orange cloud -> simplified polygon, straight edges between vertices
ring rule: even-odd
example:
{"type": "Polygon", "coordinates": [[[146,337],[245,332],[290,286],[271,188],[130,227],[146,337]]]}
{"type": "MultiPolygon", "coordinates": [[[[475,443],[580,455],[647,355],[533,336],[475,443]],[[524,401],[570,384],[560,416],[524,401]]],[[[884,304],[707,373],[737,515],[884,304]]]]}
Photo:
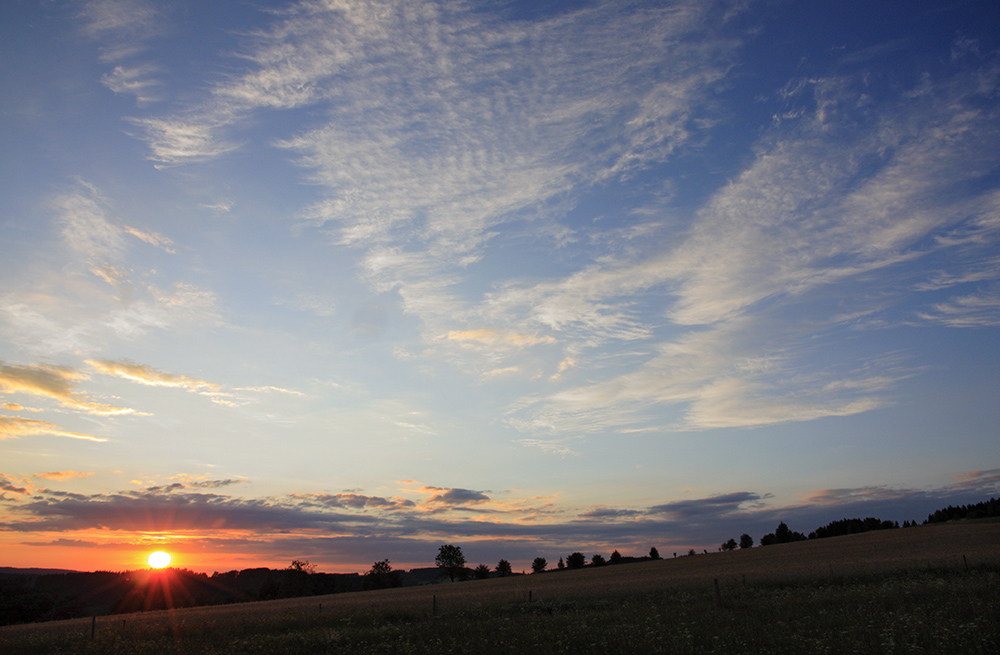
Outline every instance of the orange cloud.
{"type": "Polygon", "coordinates": [[[34,477],[55,480],[63,480],[67,479],[88,477],[94,475],[93,471],[84,473],[68,470],[66,471],[56,471],[34,474],[34,477]]]}
{"type": "Polygon", "coordinates": [[[106,439],[95,437],[91,435],[61,430],[57,425],[49,422],[19,417],[0,415],[0,439],[17,438],[21,436],[40,435],[50,435],[105,443],[106,439]]]}
{"type": "Polygon", "coordinates": [[[85,361],[99,373],[118,377],[144,385],[176,388],[180,388],[201,393],[214,393],[219,391],[220,385],[184,376],[174,375],[159,371],[149,366],[126,361],[102,361],[89,360],[85,361]]]}
{"type": "Polygon", "coordinates": [[[175,254],[176,252],[172,247],[173,241],[167,237],[157,233],[148,233],[129,226],[124,226],[124,231],[133,236],[149,244],[159,248],[170,254],[175,254]]]}
{"type": "Polygon", "coordinates": [[[518,346],[527,346],[556,343],[556,339],[550,336],[541,337],[512,333],[502,333],[490,328],[459,331],[450,331],[439,338],[457,341],[468,341],[477,342],[489,345],[500,343],[518,346]]]}
{"type": "Polygon", "coordinates": [[[42,365],[10,366],[0,363],[0,393],[22,393],[54,399],[64,406],[91,414],[106,416],[112,415],[131,414],[135,410],[94,402],[73,391],[73,386],[80,380],[88,379],[87,376],[66,367],[42,365]]]}
{"type": "Polygon", "coordinates": [[[31,483],[26,479],[19,480],[3,474],[0,474],[0,492],[8,492],[20,495],[31,495],[31,483]],[[17,486],[18,483],[25,485],[26,486],[17,486]]]}

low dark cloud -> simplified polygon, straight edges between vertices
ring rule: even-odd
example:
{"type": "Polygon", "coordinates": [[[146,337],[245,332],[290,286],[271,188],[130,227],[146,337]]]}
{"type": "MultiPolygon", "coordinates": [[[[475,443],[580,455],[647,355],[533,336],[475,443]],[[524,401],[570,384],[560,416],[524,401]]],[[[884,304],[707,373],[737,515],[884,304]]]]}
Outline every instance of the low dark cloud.
{"type": "Polygon", "coordinates": [[[30,494],[30,490],[26,487],[16,485],[16,480],[3,474],[0,474],[0,491],[10,492],[19,495],[30,494]]]}
{"type": "Polygon", "coordinates": [[[298,530],[343,529],[351,525],[355,530],[372,520],[368,517],[324,511],[320,512],[301,507],[298,503],[279,499],[243,499],[212,493],[192,492],[172,484],[165,487],[154,487],[141,491],[87,495],[45,490],[38,493],[32,500],[18,505],[15,512],[26,520],[1,522],[0,529],[27,532],[69,531],[102,528],[117,530],[154,532],[189,530],[263,530],[275,532],[298,530]]]}
{"type": "Polygon", "coordinates": [[[233,485],[247,483],[248,480],[240,478],[242,479],[232,479],[214,480],[200,481],[189,483],[189,487],[204,488],[221,488],[233,485]]]}
{"type": "Polygon", "coordinates": [[[698,499],[682,500],[654,506],[647,509],[650,515],[662,515],[677,519],[692,520],[702,522],[739,511],[746,506],[759,506],[760,501],[772,497],[768,494],[761,495],[750,492],[736,492],[727,494],[698,499]]]}
{"type": "Polygon", "coordinates": [[[472,490],[457,488],[451,488],[447,489],[439,489],[443,493],[436,494],[430,498],[427,502],[432,503],[440,503],[448,505],[464,505],[481,503],[491,501],[490,497],[484,493],[472,490]]]}
{"type": "Polygon", "coordinates": [[[407,499],[395,498],[391,499],[375,496],[369,496],[356,493],[340,493],[336,494],[317,494],[303,498],[312,499],[320,505],[345,509],[362,510],[372,509],[383,510],[410,509],[415,507],[416,503],[407,499]]]}
{"type": "Polygon", "coordinates": [[[606,508],[602,507],[579,514],[580,519],[587,520],[607,520],[630,519],[645,515],[647,512],[639,510],[606,508]]]}
{"type": "MultiPolygon", "coordinates": [[[[873,516],[887,521],[922,520],[941,507],[979,502],[997,494],[1000,470],[966,472],[941,488],[926,490],[869,487],[816,490],[792,505],[773,506],[770,494],[745,491],[659,504],[646,508],[600,507],[574,512],[562,510],[537,521],[531,510],[505,512],[506,520],[478,520],[462,512],[484,501],[485,492],[434,487],[443,500],[419,504],[410,500],[351,493],[255,498],[242,498],[215,492],[194,490],[181,483],[116,493],[91,495],[44,489],[6,504],[6,516],[0,530],[57,537],[54,541],[36,540],[32,544],[91,547],[91,541],[73,539],[72,531],[100,529],[127,532],[174,532],[198,535],[187,544],[189,550],[209,552],[238,552],[272,561],[306,558],[318,562],[363,565],[386,558],[410,565],[431,565],[436,548],[443,543],[462,545],[468,560],[493,564],[502,557],[514,562],[541,556],[553,560],[578,550],[589,554],[617,549],[625,555],[643,555],[654,545],[666,556],[692,548],[715,550],[719,543],[747,532],[756,542],[783,521],[793,530],[806,533],[837,519],[873,516]]],[[[2,475],[3,488],[19,488],[17,481],[2,475]]]]}

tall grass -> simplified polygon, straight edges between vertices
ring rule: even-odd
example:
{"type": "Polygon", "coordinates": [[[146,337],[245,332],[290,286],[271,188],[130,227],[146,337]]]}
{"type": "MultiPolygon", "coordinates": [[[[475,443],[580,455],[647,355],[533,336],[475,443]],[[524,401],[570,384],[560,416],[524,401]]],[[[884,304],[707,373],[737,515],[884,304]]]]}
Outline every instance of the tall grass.
{"type": "Polygon", "coordinates": [[[791,654],[812,653],[1000,653],[1000,568],[993,563],[965,568],[928,568],[851,576],[722,585],[718,597],[712,583],[679,589],[604,596],[593,593],[536,594],[534,602],[492,596],[489,602],[439,604],[437,617],[426,602],[329,605],[321,609],[315,601],[308,605],[238,606],[211,611],[186,610],[100,619],[93,640],[90,620],[0,629],[0,653],[80,653],[106,655],[141,653],[295,653],[472,653],[487,655],[506,653],[640,654],[645,653],[791,654]]]}

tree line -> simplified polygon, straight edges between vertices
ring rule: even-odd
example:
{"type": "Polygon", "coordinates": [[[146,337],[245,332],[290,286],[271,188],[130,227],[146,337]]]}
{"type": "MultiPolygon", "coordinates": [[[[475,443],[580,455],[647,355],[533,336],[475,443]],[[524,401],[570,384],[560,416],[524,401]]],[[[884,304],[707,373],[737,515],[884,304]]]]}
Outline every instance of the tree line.
{"type": "MultiPolygon", "coordinates": [[[[454,581],[515,575],[508,560],[501,558],[493,568],[483,563],[469,569],[460,545],[445,544],[440,546],[432,569],[416,569],[406,572],[394,570],[388,558],[378,561],[364,575],[319,573],[309,561],[295,560],[285,569],[256,568],[208,575],[183,569],[148,571],[40,574],[0,573],[0,625],[118,613],[359,591],[428,583],[443,579],[454,581]]],[[[916,527],[917,521],[894,522],[869,517],[834,521],[805,535],[792,530],[782,521],[776,530],[759,539],[761,546],[880,530],[916,527]]],[[[559,558],[555,568],[550,570],[546,557],[536,557],[531,564],[532,574],[662,559],[654,546],[646,557],[624,557],[615,549],[608,558],[597,552],[588,559],[580,550],[559,558]]],[[[942,508],[930,514],[924,524],[1000,517],[1000,499],[992,498],[980,503],[942,508]]],[[[720,550],[752,548],[755,540],[748,534],[742,534],[739,540],[729,539],[720,546],[720,550]]]]}
{"type": "MultiPolygon", "coordinates": [[[[880,530],[917,527],[918,521],[904,521],[901,527],[898,521],[882,520],[872,517],[835,520],[805,535],[789,529],[785,522],[780,522],[776,530],[760,538],[760,546],[848,535],[880,530]]],[[[949,506],[929,514],[923,525],[958,520],[971,520],[1000,517],[1000,499],[992,499],[969,505],[949,506]]],[[[743,534],[738,542],[734,539],[729,539],[720,546],[720,550],[728,551],[753,547],[753,539],[747,534],[743,534]]]]}

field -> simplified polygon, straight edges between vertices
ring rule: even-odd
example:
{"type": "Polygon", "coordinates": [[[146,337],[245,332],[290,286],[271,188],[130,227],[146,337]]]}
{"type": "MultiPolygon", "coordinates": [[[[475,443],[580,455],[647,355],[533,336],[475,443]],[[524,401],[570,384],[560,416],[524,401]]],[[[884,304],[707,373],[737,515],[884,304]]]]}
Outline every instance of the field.
{"type": "Polygon", "coordinates": [[[98,618],[0,628],[0,653],[101,653],[466,653],[876,653],[1000,653],[1000,523],[969,523],[928,526],[592,569],[450,584],[98,618]]]}

